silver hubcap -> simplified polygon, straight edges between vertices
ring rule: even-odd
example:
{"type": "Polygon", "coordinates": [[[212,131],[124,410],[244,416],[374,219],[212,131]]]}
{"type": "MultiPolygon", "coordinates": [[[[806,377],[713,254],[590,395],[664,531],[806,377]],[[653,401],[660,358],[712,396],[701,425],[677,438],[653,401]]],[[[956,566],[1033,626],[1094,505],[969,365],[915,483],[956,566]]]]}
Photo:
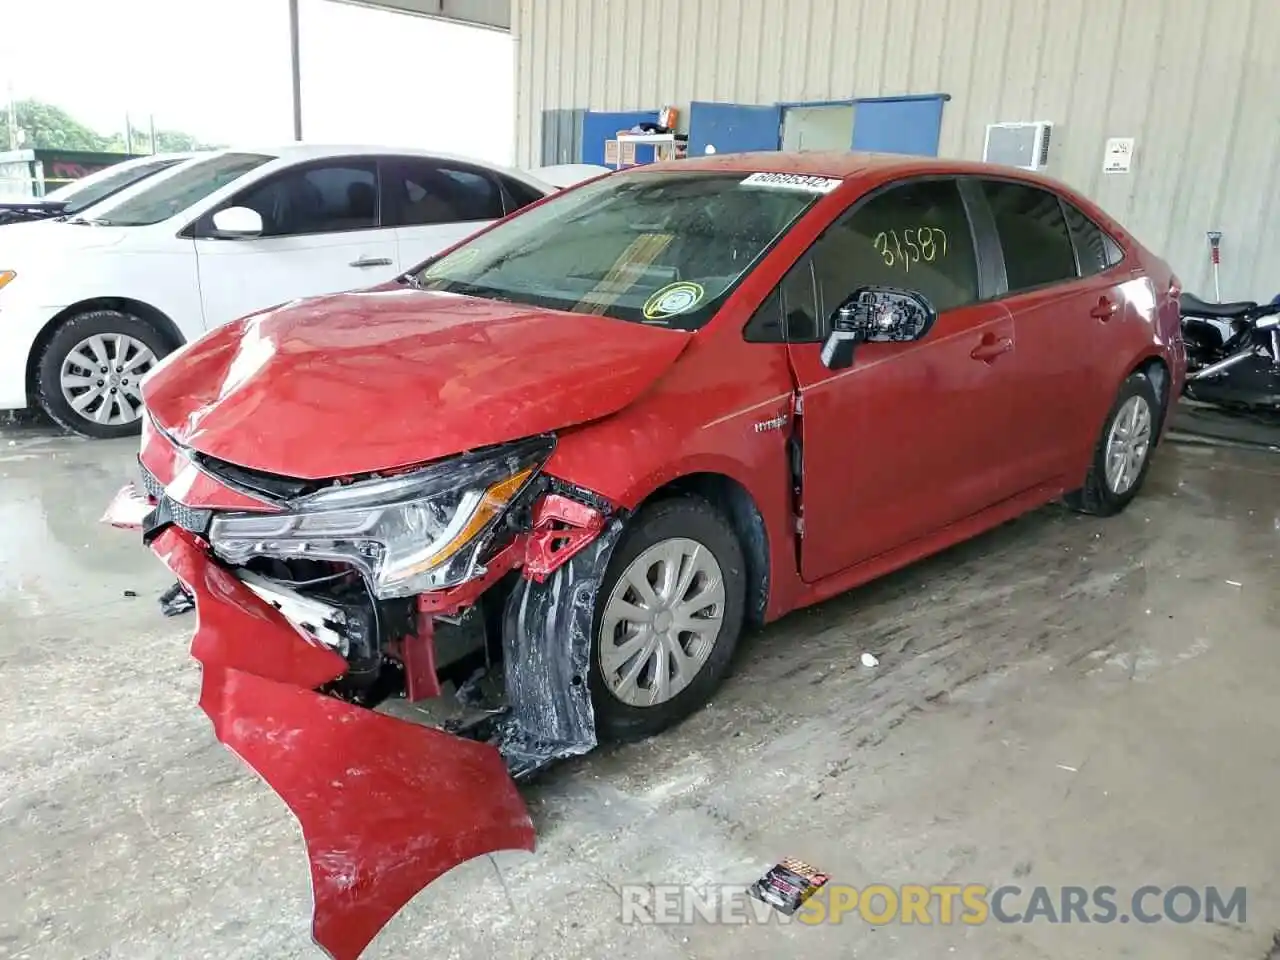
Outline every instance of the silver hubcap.
{"type": "Polygon", "coordinates": [[[715,647],[723,621],[725,591],[721,568],[712,553],[697,541],[675,537],[648,548],[630,563],[609,595],[602,618],[599,651],[601,672],[607,689],[623,703],[636,707],[650,707],[666,702],[686,688],[706,662],[715,647]]]}
{"type": "Polygon", "coordinates": [[[122,425],[134,422],[141,416],[142,402],[139,379],[157,363],[154,353],[142,342],[124,334],[101,334],[88,337],[75,346],[62,362],[60,384],[63,396],[75,412],[85,419],[103,425],[122,425]]]}
{"type": "Polygon", "coordinates": [[[1112,423],[1106,447],[1106,479],[1110,490],[1117,495],[1122,495],[1130,490],[1137,481],[1149,452],[1152,420],[1150,407],[1146,399],[1140,396],[1133,396],[1121,407],[1112,423]]]}

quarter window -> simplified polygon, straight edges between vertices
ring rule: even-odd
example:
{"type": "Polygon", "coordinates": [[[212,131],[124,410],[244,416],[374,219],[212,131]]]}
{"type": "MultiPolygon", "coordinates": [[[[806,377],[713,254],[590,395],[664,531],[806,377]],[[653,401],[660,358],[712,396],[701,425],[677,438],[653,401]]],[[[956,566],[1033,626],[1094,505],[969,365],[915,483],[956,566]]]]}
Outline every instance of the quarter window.
{"type": "Polygon", "coordinates": [[[809,342],[819,339],[818,300],[813,278],[812,257],[807,255],[787,273],[782,281],[765,299],[744,328],[744,338],[749,342],[809,342]]]}
{"type": "Polygon", "coordinates": [[[780,290],[776,287],[761,303],[744,328],[744,339],[748,342],[780,343],[786,340],[783,327],[780,290]]]}
{"type": "Polygon", "coordinates": [[[263,219],[263,238],[371,229],[378,226],[378,195],[375,162],[350,160],[312,165],[284,172],[252,187],[231,202],[230,206],[245,206],[256,211],[263,219]]]}
{"type": "Polygon", "coordinates": [[[401,226],[416,226],[493,220],[501,218],[504,214],[502,192],[497,182],[481,172],[431,161],[404,160],[391,166],[388,177],[389,199],[394,223],[401,226]]]}
{"type": "Polygon", "coordinates": [[[1062,205],[1078,257],[1081,275],[1086,277],[1095,275],[1118,263],[1122,257],[1121,251],[1115,241],[1081,211],[1070,203],[1063,201],[1062,205]]]}
{"type": "Polygon", "coordinates": [[[513,178],[508,177],[502,179],[511,202],[510,212],[520,209],[543,198],[543,194],[539,191],[528,185],[513,178]]]}
{"type": "Polygon", "coordinates": [[[994,218],[1004,255],[1009,293],[1077,278],[1075,253],[1059,199],[1055,194],[1023,184],[999,181],[983,181],[983,188],[994,218]]]}
{"type": "MultiPolygon", "coordinates": [[[[815,282],[815,262],[821,250],[822,239],[813,250],[813,256],[808,256],[787,274],[779,287],[778,294],[784,334],[790,342],[806,342],[820,339],[823,335],[824,325],[821,312],[822,306],[821,294],[815,282]]],[[[833,292],[829,297],[834,298],[838,295],[833,292]]]]}

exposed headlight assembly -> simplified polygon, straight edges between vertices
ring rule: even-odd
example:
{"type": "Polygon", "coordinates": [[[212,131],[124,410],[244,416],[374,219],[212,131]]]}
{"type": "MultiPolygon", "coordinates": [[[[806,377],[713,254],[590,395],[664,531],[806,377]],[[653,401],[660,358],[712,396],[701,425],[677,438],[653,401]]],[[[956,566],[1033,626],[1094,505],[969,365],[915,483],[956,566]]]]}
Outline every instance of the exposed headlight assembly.
{"type": "Polygon", "coordinates": [[[405,474],[332,487],[291,501],[286,512],[267,514],[221,514],[213,520],[209,538],[215,553],[229,563],[241,564],[255,556],[348,562],[362,571],[377,598],[405,597],[458,585],[476,576],[480,552],[506,509],[535,476],[554,448],[554,440],[546,436],[464,456],[405,474]]]}

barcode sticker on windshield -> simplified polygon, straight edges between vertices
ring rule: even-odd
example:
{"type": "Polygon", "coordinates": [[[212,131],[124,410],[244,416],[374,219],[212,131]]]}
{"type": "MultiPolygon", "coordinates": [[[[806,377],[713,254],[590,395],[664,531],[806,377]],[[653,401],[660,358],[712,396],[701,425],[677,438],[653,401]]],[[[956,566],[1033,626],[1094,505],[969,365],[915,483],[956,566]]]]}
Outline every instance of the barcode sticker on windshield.
{"type": "Polygon", "coordinates": [[[796,190],[822,194],[830,193],[841,185],[843,180],[809,175],[782,173],[758,172],[747,176],[740,184],[744,186],[757,186],[796,190]]]}

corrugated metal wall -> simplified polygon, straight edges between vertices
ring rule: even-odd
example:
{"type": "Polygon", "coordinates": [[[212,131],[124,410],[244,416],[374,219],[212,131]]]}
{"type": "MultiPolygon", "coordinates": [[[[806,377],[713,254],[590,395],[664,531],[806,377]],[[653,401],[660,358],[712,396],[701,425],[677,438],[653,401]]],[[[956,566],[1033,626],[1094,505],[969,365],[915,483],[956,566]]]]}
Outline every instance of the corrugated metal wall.
{"type": "Polygon", "coordinates": [[[939,92],[951,94],[943,114],[940,155],[981,159],[986,123],[1045,120],[1055,123],[1049,172],[1089,194],[1174,265],[1190,288],[1212,296],[1205,231],[1223,230],[1223,298],[1275,296],[1280,287],[1280,0],[512,0],[513,31],[517,39],[517,151],[521,164],[540,161],[543,109],[623,110],[678,105],[686,116],[692,99],[764,103],[939,92]],[[1133,173],[1101,173],[1107,137],[1136,137],[1133,173]]]}
{"type": "Polygon", "coordinates": [[[582,124],[586,111],[582,109],[547,109],[542,112],[541,137],[541,151],[540,164],[546,166],[579,162],[582,146],[582,124]]]}

